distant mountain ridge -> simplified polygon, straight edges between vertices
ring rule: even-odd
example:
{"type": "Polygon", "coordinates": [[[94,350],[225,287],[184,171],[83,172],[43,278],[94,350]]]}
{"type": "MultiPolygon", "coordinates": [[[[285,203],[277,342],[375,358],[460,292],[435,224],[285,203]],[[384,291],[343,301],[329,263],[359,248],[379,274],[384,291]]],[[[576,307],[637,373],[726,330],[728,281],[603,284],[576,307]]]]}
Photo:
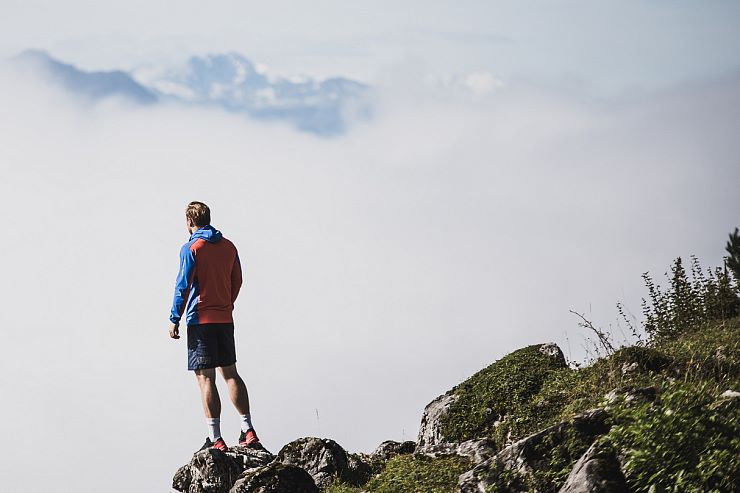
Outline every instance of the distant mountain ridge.
{"type": "Polygon", "coordinates": [[[107,98],[116,97],[138,104],[147,105],[167,102],[189,106],[211,106],[265,121],[287,121],[300,130],[324,136],[340,135],[346,131],[351,120],[370,118],[372,113],[368,95],[370,86],[344,77],[333,77],[321,81],[305,76],[285,78],[268,76],[264,69],[238,53],[216,54],[190,57],[182,67],[162,68],[153,73],[114,71],[85,71],[57,60],[44,51],[28,50],[11,59],[14,65],[35,68],[64,89],[93,103],[107,98]]]}
{"type": "Polygon", "coordinates": [[[39,70],[53,81],[65,89],[92,102],[115,96],[122,97],[138,104],[152,104],[158,101],[157,94],[135,81],[128,73],[119,70],[113,71],[97,71],[87,72],[79,69],[72,65],[61,62],[51,57],[48,53],[38,50],[26,50],[10,60],[15,65],[39,70]]]}
{"type": "Polygon", "coordinates": [[[271,78],[246,57],[235,53],[191,57],[184,66],[171,69],[149,79],[146,84],[164,99],[169,98],[194,104],[219,106],[229,111],[245,113],[257,119],[292,121],[299,129],[326,135],[340,134],[346,129],[346,120],[349,115],[344,114],[351,102],[359,103],[370,86],[346,78],[335,77],[320,81],[307,77],[286,78],[282,77],[271,78]]]}

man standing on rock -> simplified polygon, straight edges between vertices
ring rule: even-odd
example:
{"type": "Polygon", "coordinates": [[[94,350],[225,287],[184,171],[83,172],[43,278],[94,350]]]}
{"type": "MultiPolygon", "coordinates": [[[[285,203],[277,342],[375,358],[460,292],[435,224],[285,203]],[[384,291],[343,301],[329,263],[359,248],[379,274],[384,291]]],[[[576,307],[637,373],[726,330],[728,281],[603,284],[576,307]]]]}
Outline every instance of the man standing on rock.
{"type": "Polygon", "coordinates": [[[184,312],[187,326],[188,370],[194,371],[199,385],[204,410],[209,430],[209,435],[200,450],[212,447],[225,451],[228,447],[221,436],[220,427],[221,404],[215,381],[217,366],[227,385],[231,401],[240,415],[241,421],[241,433],[237,443],[253,448],[262,448],[252,425],[247,387],[235,368],[236,360],[232,311],[242,283],[242,275],[240,262],[236,247],[210,224],[210,209],[202,202],[190,202],[186,209],[186,221],[190,239],[180,249],[180,268],[176,283],[170,318],[170,338],[179,339],[179,324],[184,312]]]}

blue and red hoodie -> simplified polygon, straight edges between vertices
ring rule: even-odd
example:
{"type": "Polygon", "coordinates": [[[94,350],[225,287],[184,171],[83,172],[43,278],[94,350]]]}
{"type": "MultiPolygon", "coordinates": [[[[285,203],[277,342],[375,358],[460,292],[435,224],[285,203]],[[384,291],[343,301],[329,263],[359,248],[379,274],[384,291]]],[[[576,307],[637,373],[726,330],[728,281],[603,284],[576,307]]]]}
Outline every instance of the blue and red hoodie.
{"type": "Polygon", "coordinates": [[[242,272],[237,250],[233,243],[222,236],[222,233],[210,225],[206,225],[193,233],[187,243],[183,245],[180,251],[180,270],[177,278],[170,318],[171,323],[178,323],[185,311],[187,325],[193,325],[209,323],[233,323],[232,311],[242,283],[242,272]]]}

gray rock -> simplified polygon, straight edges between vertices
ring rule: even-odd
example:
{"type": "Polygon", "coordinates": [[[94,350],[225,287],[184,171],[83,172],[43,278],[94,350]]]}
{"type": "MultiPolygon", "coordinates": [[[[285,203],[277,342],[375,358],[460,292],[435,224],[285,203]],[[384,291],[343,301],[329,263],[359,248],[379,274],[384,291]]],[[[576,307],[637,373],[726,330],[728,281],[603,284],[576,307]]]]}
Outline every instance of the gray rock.
{"type": "Polygon", "coordinates": [[[274,462],[268,465],[254,469],[247,470],[239,477],[229,493],[318,493],[319,491],[311,476],[304,470],[296,466],[274,462]]]}
{"type": "Polygon", "coordinates": [[[716,348],[714,356],[718,361],[723,362],[727,360],[728,359],[727,352],[727,347],[723,345],[721,345],[716,348]]]}
{"type": "Polygon", "coordinates": [[[738,401],[740,401],[740,392],[729,389],[721,394],[710,406],[710,409],[716,410],[722,408],[727,408],[726,411],[730,411],[730,408],[738,406],[738,401]]]}
{"type": "Polygon", "coordinates": [[[613,450],[602,448],[596,441],[577,462],[559,493],[626,493],[630,492],[616,456],[613,450]]]}
{"type": "Polygon", "coordinates": [[[639,368],[639,364],[636,362],[630,362],[632,363],[624,362],[621,368],[622,376],[635,373],[639,368]]]}
{"type": "Polygon", "coordinates": [[[564,366],[566,365],[565,357],[562,351],[557,344],[553,343],[545,343],[540,346],[539,350],[541,353],[556,359],[564,366]]]}
{"type": "Polygon", "coordinates": [[[460,443],[444,443],[425,447],[422,449],[418,449],[414,452],[419,455],[423,455],[433,457],[456,455],[470,459],[471,462],[476,465],[489,459],[495,455],[497,451],[494,442],[489,439],[481,439],[477,440],[471,440],[460,443]]]}
{"type": "Polygon", "coordinates": [[[209,493],[228,492],[239,476],[243,471],[269,464],[275,457],[267,451],[250,449],[240,446],[235,446],[225,453],[217,449],[211,448],[195,453],[189,463],[181,467],[176,473],[173,479],[172,488],[180,492],[197,493],[209,493]]]}
{"type": "Polygon", "coordinates": [[[265,449],[255,449],[239,445],[234,446],[230,446],[226,454],[241,466],[245,470],[263,466],[271,462],[275,459],[274,455],[265,449]]]}
{"type": "Polygon", "coordinates": [[[371,468],[362,458],[354,454],[349,454],[333,440],[310,437],[306,437],[294,441],[284,446],[278,454],[277,460],[283,464],[297,466],[306,471],[313,479],[318,487],[323,490],[330,485],[335,478],[352,485],[360,485],[367,481],[371,474],[371,468]]]}
{"type": "Polygon", "coordinates": [[[477,465],[472,469],[462,474],[458,480],[458,484],[460,493],[487,493],[491,491],[504,491],[508,493],[527,493],[526,487],[517,480],[515,484],[507,481],[504,485],[499,479],[504,477],[505,469],[494,457],[477,465]]]}
{"type": "Polygon", "coordinates": [[[720,397],[723,398],[729,399],[740,398],[740,392],[735,391],[730,389],[728,389],[721,394],[720,397]]]}
{"type": "Polygon", "coordinates": [[[566,443],[585,443],[582,449],[568,452],[577,454],[571,459],[575,461],[597,437],[609,431],[607,420],[608,415],[603,409],[594,409],[565,422],[560,423],[515,442],[460,476],[458,484],[462,493],[485,493],[495,487],[499,490],[515,493],[524,492],[537,493],[526,483],[526,478],[533,473],[548,470],[550,456],[555,446],[566,443]],[[507,484],[502,483],[504,477],[507,484]]]}
{"type": "Polygon", "coordinates": [[[417,442],[417,450],[422,449],[425,447],[439,444],[447,442],[441,431],[441,419],[447,412],[450,406],[456,401],[457,397],[452,390],[447,393],[436,398],[425,407],[422,417],[417,442]]]}
{"type": "Polygon", "coordinates": [[[657,391],[655,387],[634,388],[636,387],[625,386],[614,389],[604,396],[604,403],[607,410],[611,408],[615,403],[624,402],[625,404],[645,402],[653,402],[657,397],[657,391]]]}
{"type": "Polygon", "coordinates": [[[416,443],[412,441],[399,442],[390,440],[381,443],[370,456],[373,460],[387,461],[396,455],[400,455],[413,453],[416,447],[416,443]]]}
{"type": "Polygon", "coordinates": [[[410,441],[400,442],[389,440],[383,442],[371,453],[348,454],[348,459],[350,466],[354,460],[364,464],[359,466],[363,472],[363,477],[358,485],[363,484],[373,475],[381,472],[385,467],[388,461],[394,457],[400,455],[413,454],[417,443],[410,441]],[[365,465],[369,468],[365,470],[365,465]]]}

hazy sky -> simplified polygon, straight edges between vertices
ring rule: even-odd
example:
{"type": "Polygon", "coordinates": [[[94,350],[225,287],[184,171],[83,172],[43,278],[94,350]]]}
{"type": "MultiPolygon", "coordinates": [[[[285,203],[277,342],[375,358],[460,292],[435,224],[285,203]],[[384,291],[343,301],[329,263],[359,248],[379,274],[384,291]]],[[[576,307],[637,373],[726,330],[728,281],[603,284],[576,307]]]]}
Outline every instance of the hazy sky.
{"type": "MultiPolygon", "coordinates": [[[[4,2],[0,28],[3,52],[36,47],[87,67],[133,66],[213,50],[236,50],[287,73],[346,74],[378,81],[375,119],[357,125],[342,138],[327,139],[214,111],[167,107],[133,108],[114,102],[81,109],[62,92],[25,76],[0,71],[0,195],[5,200],[0,322],[4,353],[0,361],[0,433],[9,445],[0,452],[0,482],[11,491],[163,491],[207,434],[194,377],[186,371],[186,343],[167,337],[167,320],[181,244],[188,240],[182,211],[190,199],[210,204],[215,225],[240,248],[245,283],[235,310],[238,365],[251,391],[255,426],[271,451],[302,435],[331,436],[351,451],[369,451],[385,439],[414,439],[424,405],[477,370],[521,345],[556,341],[572,359],[582,358],[582,332],[568,309],[584,310],[600,325],[615,324],[617,300],[639,315],[642,272],[663,273],[675,256],[697,254],[707,266],[720,264],[727,232],[739,225],[740,85],[735,3],[652,2],[579,2],[456,3],[376,2],[365,8],[345,2],[245,7],[246,3],[200,3],[4,2]],[[479,71],[497,75],[505,85],[477,95],[421,81],[479,71]],[[618,89],[619,98],[594,88],[618,89]],[[646,89],[624,94],[634,84],[646,89]]],[[[238,436],[237,417],[224,396],[223,430],[228,444],[238,436]]]]}
{"type": "Polygon", "coordinates": [[[367,2],[339,0],[306,2],[237,0],[205,2],[190,0],[153,2],[140,0],[112,1],[69,0],[64,2],[29,0],[3,0],[0,21],[0,52],[9,55],[29,47],[48,49],[54,54],[88,68],[132,67],[143,63],[178,60],[194,53],[236,50],[266,65],[278,73],[304,73],[317,76],[340,74],[374,82],[397,63],[412,60],[442,74],[487,70],[502,77],[530,77],[553,84],[585,86],[594,90],[611,92],[643,87],[653,87],[708,74],[719,74],[738,65],[740,3],[729,0],[702,2],[677,0],[532,1],[463,0],[452,2],[411,0],[402,2],[386,0],[367,2]]]}

